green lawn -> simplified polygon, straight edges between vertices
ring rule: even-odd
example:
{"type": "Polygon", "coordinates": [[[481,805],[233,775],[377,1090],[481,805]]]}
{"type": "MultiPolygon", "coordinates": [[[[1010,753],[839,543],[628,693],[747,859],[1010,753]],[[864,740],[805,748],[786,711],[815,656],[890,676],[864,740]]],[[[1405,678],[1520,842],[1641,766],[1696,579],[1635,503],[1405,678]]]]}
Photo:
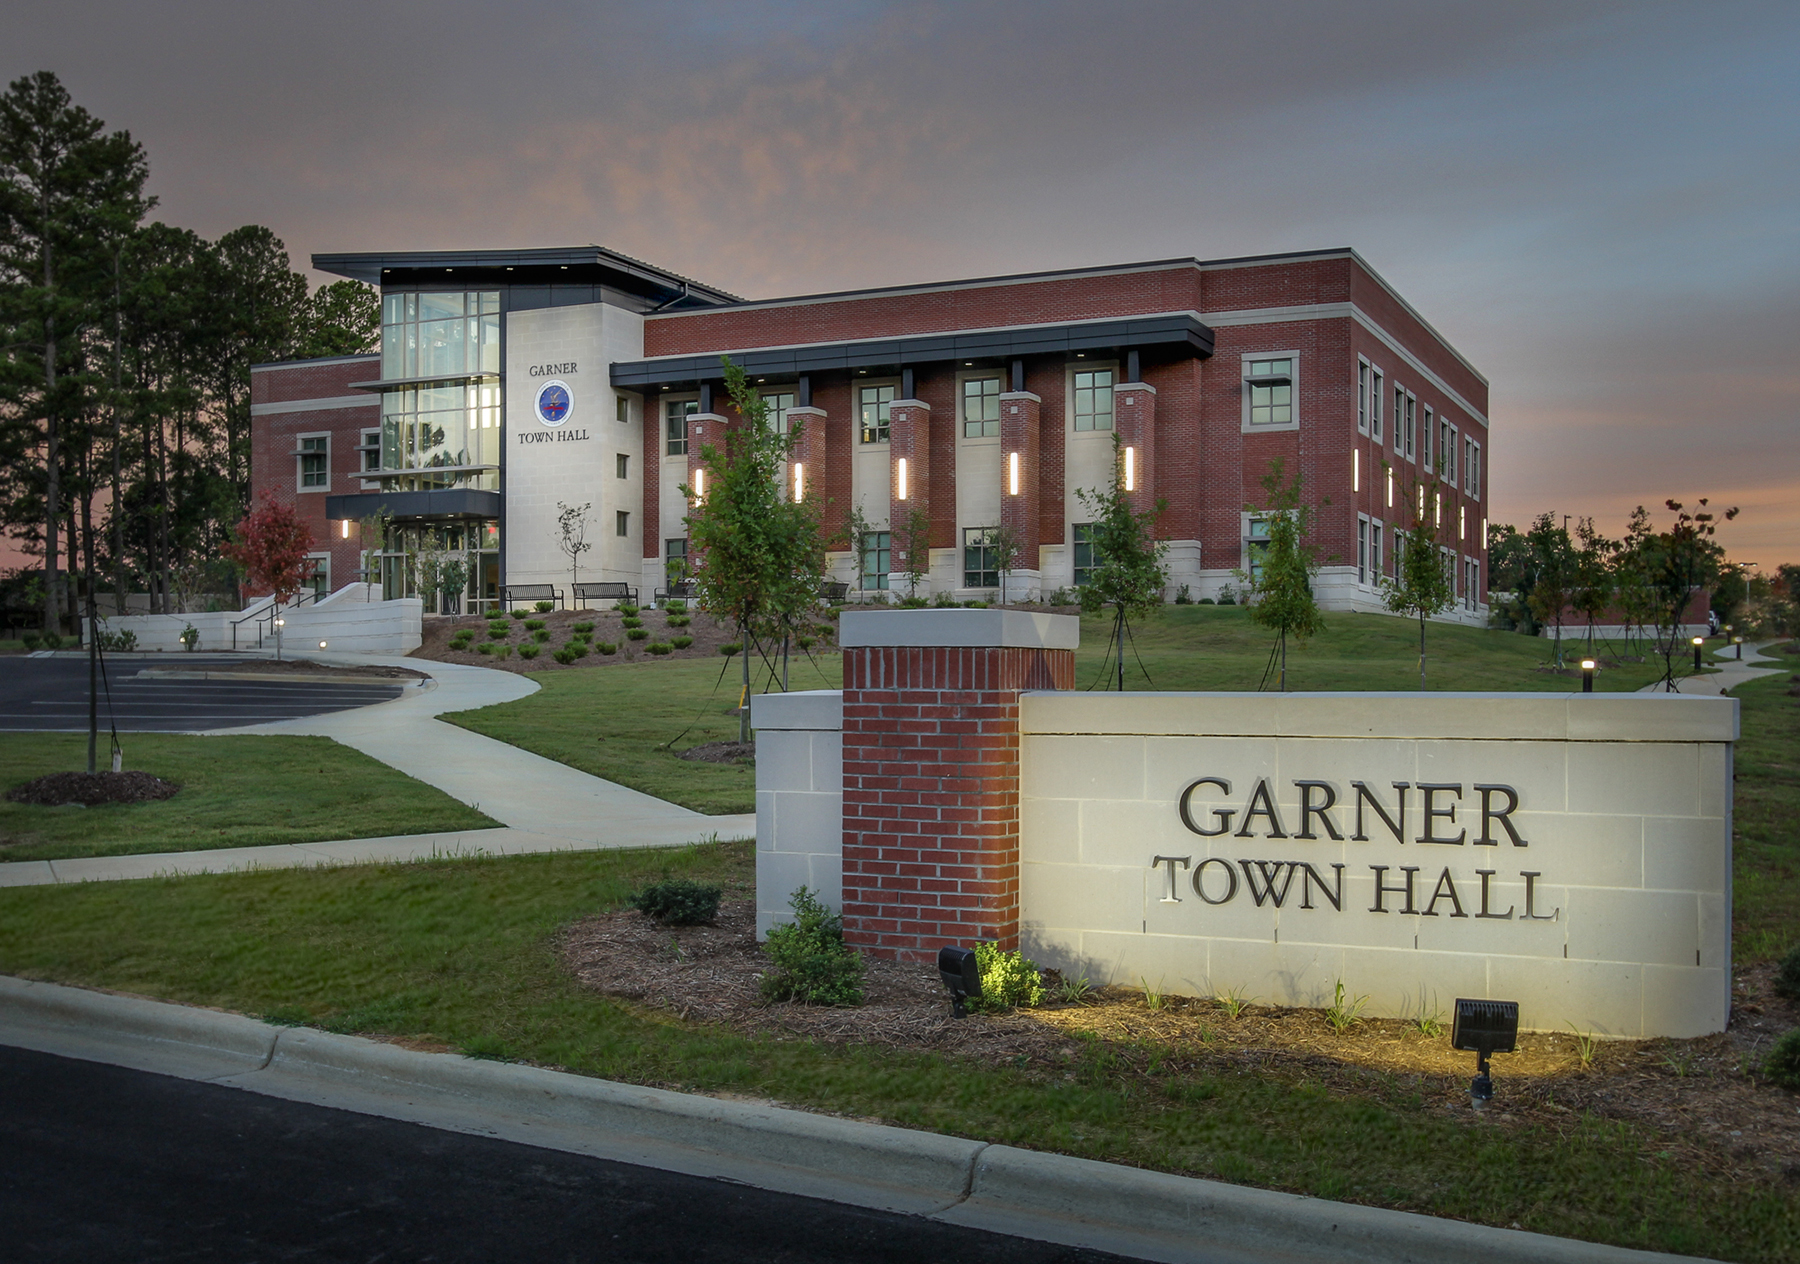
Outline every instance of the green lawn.
{"type": "Polygon", "coordinates": [[[119,990],[353,1032],[399,1036],[636,1083],[745,1095],[969,1137],[1370,1204],[1616,1243],[1744,1260],[1779,1261],[1800,1256],[1800,1204],[1785,1185],[1713,1181],[1700,1165],[1672,1156],[1652,1130],[1575,1115],[1556,1128],[1450,1111],[1408,1078],[1371,1077],[1364,1092],[1329,1091],[1303,1070],[1245,1070],[1196,1048],[1166,1060],[1138,1047],[1088,1038],[1072,1061],[996,1064],[874,1047],[746,1037],[584,993],[560,967],[550,946],[558,928],[581,916],[618,906],[631,887],[661,874],[717,880],[745,892],[754,878],[749,845],[725,844],[667,852],[581,853],[0,890],[0,972],[119,990]]]}
{"type": "Polygon", "coordinates": [[[1742,963],[1777,959],[1800,944],[1800,786],[1800,697],[1789,696],[1800,677],[1786,673],[1753,681],[1732,691],[1740,699],[1742,735],[1735,749],[1733,905],[1734,959],[1742,963]]]}
{"type": "MultiPolygon", "coordinates": [[[[754,776],[751,767],[681,761],[674,752],[704,742],[735,738],[739,664],[698,660],[617,665],[532,674],[543,689],[526,699],[442,718],[473,730],[698,811],[716,814],[754,811],[754,776]]],[[[1255,690],[1269,659],[1270,640],[1241,607],[1164,607],[1135,630],[1127,661],[1126,688],[1166,690],[1255,690]]],[[[1293,690],[1409,690],[1418,687],[1418,628],[1414,621],[1379,615],[1332,614],[1323,635],[1289,650],[1288,685],[1293,690]]],[[[1578,692],[1581,677],[1538,670],[1551,656],[1548,642],[1508,633],[1434,624],[1428,628],[1428,681],[1433,689],[1578,692]]],[[[1082,645],[1077,654],[1077,686],[1085,689],[1100,679],[1110,624],[1105,617],[1083,618],[1082,645]]],[[[790,684],[794,689],[841,688],[841,662],[834,654],[791,663],[790,684]]],[[[1659,678],[1655,664],[1633,664],[1600,672],[1596,687],[1605,691],[1636,689],[1659,678]]]]}
{"type": "MultiPolygon", "coordinates": [[[[498,823],[438,790],[322,736],[206,736],[130,734],[123,739],[127,768],[145,770],[183,787],[175,797],[161,802],[88,808],[28,806],[0,800],[0,862],[224,848],[496,827],[498,823]]],[[[80,734],[0,733],[0,792],[49,773],[85,768],[86,736],[80,734]]]]}

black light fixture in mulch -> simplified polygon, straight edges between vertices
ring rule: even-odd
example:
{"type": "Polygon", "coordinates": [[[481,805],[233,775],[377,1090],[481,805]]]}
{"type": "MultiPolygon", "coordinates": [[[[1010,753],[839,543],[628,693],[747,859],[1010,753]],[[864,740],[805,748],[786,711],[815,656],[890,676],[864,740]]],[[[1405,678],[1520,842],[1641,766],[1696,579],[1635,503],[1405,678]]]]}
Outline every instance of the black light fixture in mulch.
{"type": "Polygon", "coordinates": [[[965,1000],[969,998],[979,999],[981,995],[980,971],[974,951],[955,946],[944,946],[937,955],[940,977],[951,994],[953,1003],[952,1016],[958,1018],[966,1017],[965,1000]]]}
{"type": "Polygon", "coordinates": [[[1451,1047],[1458,1050],[1476,1052],[1478,1056],[1477,1074],[1472,1083],[1470,1093],[1478,1109],[1494,1097],[1488,1062],[1493,1053],[1515,1051],[1519,1017],[1518,1002],[1458,999],[1455,1004],[1451,1047]]]}

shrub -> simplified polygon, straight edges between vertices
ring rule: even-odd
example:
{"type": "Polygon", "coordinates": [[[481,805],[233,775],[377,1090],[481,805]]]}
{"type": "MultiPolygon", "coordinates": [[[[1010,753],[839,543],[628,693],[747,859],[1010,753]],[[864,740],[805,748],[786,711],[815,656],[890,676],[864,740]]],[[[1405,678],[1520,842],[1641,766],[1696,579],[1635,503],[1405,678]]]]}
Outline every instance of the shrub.
{"type": "Polygon", "coordinates": [[[623,627],[629,629],[643,626],[643,622],[641,618],[630,616],[626,616],[621,619],[621,623],[623,627]]]}
{"type": "Polygon", "coordinates": [[[993,942],[977,941],[975,949],[981,981],[982,997],[968,999],[967,1008],[981,1012],[997,1013],[1020,1007],[1034,1007],[1042,1002],[1044,994],[1041,976],[1036,964],[1023,956],[1020,950],[1002,951],[993,942]]]}
{"type": "Polygon", "coordinates": [[[670,599],[665,601],[664,608],[667,611],[685,611],[687,608],[687,602],[683,599],[670,599]]]}
{"type": "Polygon", "coordinates": [[[474,647],[479,654],[490,655],[498,648],[493,642],[483,642],[474,647]]]}
{"type": "Polygon", "coordinates": [[[564,647],[553,652],[552,657],[558,663],[564,665],[571,665],[575,660],[576,656],[568,647],[564,647]]]}
{"type": "Polygon", "coordinates": [[[1183,584],[1178,587],[1174,600],[1174,604],[1181,605],[1193,604],[1190,586],[1186,584],[1183,584]]]}
{"type": "Polygon", "coordinates": [[[1237,602],[1236,591],[1228,585],[1221,588],[1217,601],[1219,606],[1235,606],[1237,602]]]}
{"type": "Polygon", "coordinates": [[[1791,999],[1800,1000],[1800,945],[1796,945],[1781,962],[1774,979],[1774,989],[1779,995],[1791,999]]]}
{"type": "Polygon", "coordinates": [[[1791,1090],[1800,1091],[1800,1028],[1794,1028],[1778,1038],[1764,1064],[1764,1075],[1773,1083],[1791,1090]]]}
{"type": "Polygon", "coordinates": [[[41,635],[41,647],[48,650],[56,650],[61,648],[64,639],[57,633],[53,632],[46,632],[41,635]]]}
{"type": "Polygon", "coordinates": [[[497,642],[506,641],[509,637],[509,633],[507,629],[490,629],[487,635],[488,640],[497,642]]]}
{"type": "Polygon", "coordinates": [[[1213,598],[1200,598],[1195,604],[1212,606],[1216,604],[1213,598]]]}
{"type": "Polygon", "coordinates": [[[610,656],[616,654],[618,647],[616,643],[604,642],[600,642],[595,646],[599,653],[605,656],[610,656]]]}
{"type": "Polygon", "coordinates": [[[722,655],[728,657],[738,654],[743,648],[741,643],[723,643],[718,648],[718,652],[722,655]]]}
{"type": "Polygon", "coordinates": [[[982,600],[972,600],[964,603],[965,608],[978,609],[988,608],[989,603],[982,600]]]}
{"type": "Polygon", "coordinates": [[[535,642],[525,642],[517,647],[519,656],[523,659],[535,659],[540,653],[540,645],[535,642]]]}
{"type": "Polygon", "coordinates": [[[533,631],[532,636],[533,640],[539,644],[546,643],[550,640],[551,634],[547,629],[541,628],[533,631]]]}
{"type": "Polygon", "coordinates": [[[685,649],[692,646],[694,639],[692,636],[684,635],[673,637],[671,643],[674,649],[685,649]]]}
{"type": "Polygon", "coordinates": [[[678,628],[690,626],[691,621],[691,617],[685,614],[672,614],[667,617],[666,625],[671,628],[678,628]]]}
{"type": "Polygon", "coordinates": [[[830,1005],[861,1005],[864,964],[860,957],[843,943],[842,919],[831,911],[804,885],[789,898],[795,922],[771,929],[763,949],[773,968],[762,978],[761,993],[768,1000],[796,1000],[804,1003],[830,1005]]]}
{"type": "Polygon", "coordinates": [[[101,631],[97,633],[95,638],[98,649],[104,652],[128,652],[136,648],[137,640],[135,633],[129,630],[125,630],[116,633],[101,631]]]}
{"type": "Polygon", "coordinates": [[[692,925],[712,922],[716,916],[722,895],[721,887],[700,884],[688,879],[673,879],[652,884],[627,896],[627,903],[662,925],[692,925]]]}
{"type": "Polygon", "coordinates": [[[518,609],[514,609],[508,612],[511,618],[516,621],[522,621],[529,617],[530,612],[525,610],[518,609]]]}
{"type": "MultiPolygon", "coordinates": [[[[509,645],[499,645],[494,647],[493,655],[503,660],[510,658],[513,648],[509,645]]],[[[522,652],[524,647],[520,647],[522,652]]]]}
{"type": "Polygon", "coordinates": [[[40,648],[42,641],[41,635],[33,630],[23,633],[22,643],[27,652],[34,651],[40,648]]]}
{"type": "Polygon", "coordinates": [[[815,637],[807,635],[802,635],[795,638],[795,644],[803,651],[809,650],[816,641],[815,637]]]}
{"type": "Polygon", "coordinates": [[[925,608],[929,604],[926,598],[914,595],[903,598],[900,603],[901,607],[910,609],[925,608]]]}
{"type": "Polygon", "coordinates": [[[615,608],[616,612],[622,616],[627,618],[637,616],[640,612],[640,607],[635,604],[627,602],[619,603],[615,608]]]}
{"type": "Polygon", "coordinates": [[[538,601],[534,603],[535,609],[538,613],[547,613],[553,610],[555,603],[552,601],[538,601]]]}
{"type": "Polygon", "coordinates": [[[660,642],[653,642],[645,646],[646,652],[658,656],[663,656],[668,654],[672,651],[672,646],[666,643],[660,642]]]}
{"type": "Polygon", "coordinates": [[[632,627],[627,629],[625,634],[628,640],[633,641],[642,641],[648,638],[649,634],[648,630],[641,627],[632,627]]]}
{"type": "Polygon", "coordinates": [[[590,651],[590,643],[585,640],[579,640],[570,643],[565,647],[567,651],[577,658],[586,656],[590,651]]]}
{"type": "Polygon", "coordinates": [[[595,630],[595,625],[592,621],[576,622],[571,625],[572,632],[579,635],[591,634],[595,630]]]}
{"type": "Polygon", "coordinates": [[[959,604],[946,592],[939,592],[931,600],[932,607],[942,609],[956,608],[959,604]]]}
{"type": "Polygon", "coordinates": [[[539,619],[526,619],[524,626],[529,631],[537,631],[545,629],[547,625],[545,620],[539,619]]]}

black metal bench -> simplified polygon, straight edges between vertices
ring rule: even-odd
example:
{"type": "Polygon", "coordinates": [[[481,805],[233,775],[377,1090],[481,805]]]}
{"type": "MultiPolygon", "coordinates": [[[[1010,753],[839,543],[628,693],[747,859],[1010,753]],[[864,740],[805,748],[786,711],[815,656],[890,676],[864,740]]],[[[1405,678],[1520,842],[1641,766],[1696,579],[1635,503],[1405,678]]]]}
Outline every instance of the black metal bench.
{"type": "Polygon", "coordinates": [[[534,603],[540,601],[550,601],[559,607],[564,607],[564,594],[550,584],[502,585],[502,605],[509,610],[515,602],[523,602],[534,603]]]}
{"type": "Polygon", "coordinates": [[[578,582],[573,585],[574,600],[579,603],[609,600],[624,603],[637,604],[638,591],[622,581],[596,581],[592,582],[578,582]]]}
{"type": "Polygon", "coordinates": [[[694,583],[690,581],[684,581],[665,588],[655,589],[653,593],[653,600],[660,602],[673,599],[690,600],[694,597],[694,583]]]}
{"type": "Polygon", "coordinates": [[[847,600],[849,585],[844,582],[829,581],[822,584],[819,591],[820,598],[831,603],[841,603],[847,600]]]}

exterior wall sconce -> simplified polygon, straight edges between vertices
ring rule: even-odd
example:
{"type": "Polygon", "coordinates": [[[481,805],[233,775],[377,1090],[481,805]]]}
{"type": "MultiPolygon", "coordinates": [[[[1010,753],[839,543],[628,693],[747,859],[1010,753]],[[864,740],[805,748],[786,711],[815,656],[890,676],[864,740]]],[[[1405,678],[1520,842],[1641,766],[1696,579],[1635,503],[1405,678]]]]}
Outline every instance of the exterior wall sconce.
{"type": "Polygon", "coordinates": [[[1442,496],[1440,492],[1434,494],[1434,526],[1442,526],[1442,496]]]}
{"type": "Polygon", "coordinates": [[[344,519],[341,525],[341,538],[347,540],[350,538],[350,530],[351,524],[349,519],[344,519]]]}
{"type": "Polygon", "coordinates": [[[1015,451],[1008,455],[1008,481],[1009,495],[1020,495],[1021,485],[1021,454],[1015,451]]]}
{"type": "Polygon", "coordinates": [[[1472,1083],[1470,1093],[1478,1110],[1493,1098],[1493,1088],[1488,1065],[1489,1058],[1493,1053],[1515,1051],[1518,1022],[1518,1002],[1507,1001],[1473,1000],[1458,998],[1455,1003],[1452,1037],[1452,1048],[1459,1050],[1476,1052],[1478,1056],[1477,1074],[1472,1083]]]}
{"type": "Polygon", "coordinates": [[[1592,659],[1585,659],[1580,662],[1583,674],[1583,684],[1582,693],[1594,693],[1594,686],[1595,672],[1597,665],[1596,661],[1592,659]]]}
{"type": "Polygon", "coordinates": [[[1458,537],[1460,543],[1466,540],[1466,507],[1458,506],[1458,537]]]}
{"type": "Polygon", "coordinates": [[[1391,509],[1394,505],[1394,481],[1392,471],[1388,470],[1386,477],[1386,506],[1391,509]]]}
{"type": "Polygon", "coordinates": [[[902,457],[897,459],[896,468],[896,498],[903,501],[908,498],[908,465],[907,458],[902,457]]]}
{"type": "Polygon", "coordinates": [[[693,488],[696,505],[704,502],[705,492],[705,467],[700,467],[695,470],[693,488]]]}
{"type": "Polygon", "coordinates": [[[1353,491],[1360,491],[1360,468],[1361,464],[1360,459],[1361,454],[1360,449],[1353,449],[1353,491]]]}
{"type": "Polygon", "coordinates": [[[1135,447],[1127,446],[1124,450],[1124,490],[1128,492],[1135,492],[1135,447]]]}
{"type": "Polygon", "coordinates": [[[797,503],[804,499],[804,465],[800,462],[795,462],[792,467],[793,485],[793,500],[797,503]]]}

